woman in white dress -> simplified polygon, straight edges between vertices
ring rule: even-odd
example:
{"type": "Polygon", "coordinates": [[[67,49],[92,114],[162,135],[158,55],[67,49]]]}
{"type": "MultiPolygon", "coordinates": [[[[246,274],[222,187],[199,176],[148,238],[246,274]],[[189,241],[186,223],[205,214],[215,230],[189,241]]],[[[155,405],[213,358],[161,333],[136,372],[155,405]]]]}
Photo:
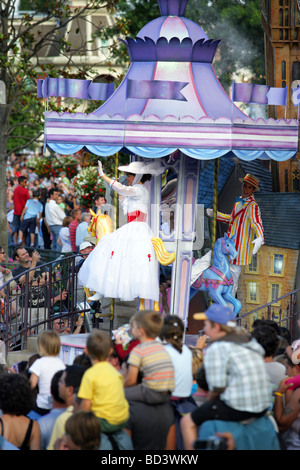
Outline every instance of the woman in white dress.
{"type": "Polygon", "coordinates": [[[149,199],[149,193],[144,183],[152,178],[150,176],[161,174],[165,169],[156,163],[133,162],[125,167],[118,167],[127,174],[128,187],[104,175],[101,162],[99,162],[99,175],[114,190],[121,196],[124,213],[127,214],[127,223],[111,233],[104,235],[84,263],[79,273],[79,282],[91,291],[96,291],[95,295],[88,299],[97,301],[102,296],[110,298],[118,298],[125,301],[130,301],[136,298],[152,300],[157,303],[159,299],[159,267],[151,239],[153,234],[147,222],[149,199]]]}

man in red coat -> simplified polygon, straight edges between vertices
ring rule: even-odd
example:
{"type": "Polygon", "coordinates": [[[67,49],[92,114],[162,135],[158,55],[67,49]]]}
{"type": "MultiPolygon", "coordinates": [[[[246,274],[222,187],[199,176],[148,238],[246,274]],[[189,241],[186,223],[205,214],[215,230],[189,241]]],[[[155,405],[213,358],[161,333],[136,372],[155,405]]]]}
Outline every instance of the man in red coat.
{"type": "MultiPolygon", "coordinates": [[[[238,280],[242,266],[251,264],[252,255],[255,255],[264,243],[264,232],[262,223],[260,210],[255,200],[253,193],[259,190],[259,179],[252,174],[246,174],[244,178],[239,178],[242,185],[242,196],[238,198],[230,215],[217,212],[217,221],[229,224],[228,236],[236,235],[235,244],[238,253],[236,259],[230,264],[231,272],[234,282],[234,287],[231,293],[235,294],[238,286],[238,280]]],[[[212,217],[213,214],[212,209],[207,209],[207,214],[212,217]]]]}
{"type": "Polygon", "coordinates": [[[29,192],[27,188],[27,183],[28,181],[26,176],[20,176],[18,179],[18,185],[15,189],[13,195],[14,212],[13,217],[13,223],[14,241],[17,245],[17,239],[20,226],[22,212],[27,201],[30,197],[29,192]]]}

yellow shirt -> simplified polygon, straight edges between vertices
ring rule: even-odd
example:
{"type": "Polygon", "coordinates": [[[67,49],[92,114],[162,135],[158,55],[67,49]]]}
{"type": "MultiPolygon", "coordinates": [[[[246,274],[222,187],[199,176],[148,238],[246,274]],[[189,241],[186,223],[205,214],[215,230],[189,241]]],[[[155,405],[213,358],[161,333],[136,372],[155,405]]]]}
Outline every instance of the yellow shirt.
{"type": "Polygon", "coordinates": [[[113,425],[118,425],[124,423],[129,417],[129,406],[124,393],[124,381],[123,377],[111,364],[106,361],[102,361],[93,365],[84,373],[78,393],[78,397],[82,399],[87,399],[91,401],[91,409],[97,417],[105,419],[109,423],[113,425]]]}
{"type": "Polygon", "coordinates": [[[73,406],[70,406],[66,408],[66,409],[63,413],[58,416],[56,420],[54,425],[49,443],[47,447],[47,450],[54,450],[54,446],[56,441],[64,435],[65,431],[65,425],[68,418],[72,416],[73,412],[73,406]]]}

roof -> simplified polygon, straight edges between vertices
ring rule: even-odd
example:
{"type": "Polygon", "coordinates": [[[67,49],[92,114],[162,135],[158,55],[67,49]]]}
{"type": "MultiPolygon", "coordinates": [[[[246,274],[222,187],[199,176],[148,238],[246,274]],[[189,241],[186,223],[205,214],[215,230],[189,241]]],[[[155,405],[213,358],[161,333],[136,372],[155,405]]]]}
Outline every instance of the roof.
{"type": "Polygon", "coordinates": [[[266,245],[292,249],[298,250],[300,246],[300,193],[256,193],[255,198],[260,208],[264,228],[265,240],[266,245]]]}
{"type": "Polygon", "coordinates": [[[259,180],[260,195],[263,192],[268,192],[268,193],[272,192],[272,176],[270,170],[266,168],[261,165],[260,161],[257,160],[255,161],[248,162],[244,161],[239,161],[240,166],[243,171],[245,174],[250,173],[256,176],[259,180]]]}
{"type": "MultiPolygon", "coordinates": [[[[198,197],[198,204],[204,204],[205,208],[211,208],[213,203],[214,175],[214,160],[202,162],[200,174],[198,197]]],[[[260,161],[254,161],[248,162],[239,160],[239,167],[244,174],[251,173],[258,177],[260,181],[259,188],[260,186],[260,193],[265,192],[272,192],[272,179],[270,171],[261,165],[260,161]]],[[[232,158],[224,157],[219,158],[219,170],[218,193],[219,195],[220,193],[234,170],[235,162],[232,158]]]]}
{"type": "MultiPolygon", "coordinates": [[[[200,176],[199,183],[198,200],[198,204],[204,204],[204,208],[211,208],[213,203],[214,177],[214,167],[215,163],[213,159],[208,161],[201,162],[200,176]]],[[[233,170],[235,164],[233,160],[223,157],[219,158],[219,172],[218,191],[218,195],[223,188],[233,170]]]]}

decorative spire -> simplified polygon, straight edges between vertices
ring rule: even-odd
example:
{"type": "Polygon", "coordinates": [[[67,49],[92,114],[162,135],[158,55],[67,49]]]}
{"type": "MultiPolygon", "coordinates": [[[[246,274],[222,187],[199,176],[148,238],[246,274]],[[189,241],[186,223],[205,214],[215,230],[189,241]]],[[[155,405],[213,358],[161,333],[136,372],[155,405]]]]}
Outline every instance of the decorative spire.
{"type": "Polygon", "coordinates": [[[184,16],[185,9],[188,2],[188,0],[157,0],[160,8],[161,16],[180,16],[178,17],[184,16]]]}

